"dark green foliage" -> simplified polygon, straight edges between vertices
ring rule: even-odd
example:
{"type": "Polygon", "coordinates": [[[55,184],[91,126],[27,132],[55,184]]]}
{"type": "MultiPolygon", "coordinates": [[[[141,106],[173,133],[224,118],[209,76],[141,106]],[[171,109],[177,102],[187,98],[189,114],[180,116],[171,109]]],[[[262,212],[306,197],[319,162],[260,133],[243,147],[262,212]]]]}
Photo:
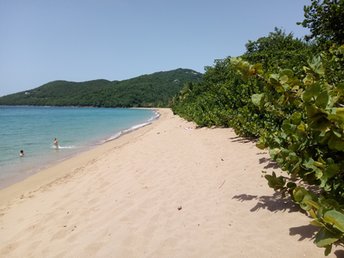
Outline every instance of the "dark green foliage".
{"type": "Polygon", "coordinates": [[[340,45],[344,43],[344,0],[311,0],[311,5],[304,7],[304,14],[305,20],[299,23],[304,27],[310,29],[311,34],[305,38],[309,40],[314,39],[321,47],[326,49],[333,43],[340,45]]]}
{"type": "MultiPolygon", "coordinates": [[[[239,74],[233,58],[228,58],[221,60],[216,60],[214,67],[207,67],[202,83],[187,85],[179,95],[174,100],[173,111],[179,114],[190,120],[194,120],[199,126],[210,126],[214,125],[219,126],[233,127],[238,134],[252,137],[258,137],[262,128],[280,126],[282,120],[279,114],[275,112],[274,116],[259,111],[259,107],[255,106],[251,99],[253,94],[260,94],[267,90],[263,86],[262,81],[252,77],[244,76],[239,74]]],[[[290,65],[296,64],[300,67],[305,64],[307,59],[310,55],[312,48],[298,39],[294,39],[291,34],[288,35],[277,29],[267,37],[259,38],[256,42],[250,41],[246,46],[248,51],[243,55],[243,59],[252,61],[261,61],[265,65],[250,65],[251,73],[257,73],[265,67],[273,71],[282,67],[286,68],[290,65]]],[[[301,77],[304,72],[298,72],[301,77]]]]}
{"type": "Polygon", "coordinates": [[[287,34],[283,31],[281,29],[275,28],[274,32],[269,33],[268,37],[262,37],[255,41],[249,41],[246,45],[246,52],[241,58],[252,63],[258,63],[262,64],[263,68],[272,71],[276,71],[281,68],[291,68],[291,67],[297,71],[303,66],[307,64],[307,60],[311,55],[312,49],[313,49],[310,45],[299,39],[295,39],[291,33],[287,34]]]}
{"type": "Polygon", "coordinates": [[[302,25],[309,28],[312,34],[309,38],[315,40],[316,45],[309,45],[277,29],[267,37],[260,38],[256,41],[248,41],[247,52],[239,58],[218,60],[213,67],[207,67],[203,82],[186,86],[174,100],[173,111],[188,119],[193,120],[201,126],[231,126],[240,136],[251,136],[260,137],[256,146],[263,149],[268,148],[271,157],[287,175],[278,175],[274,172],[270,175],[265,175],[269,185],[284,196],[290,195],[293,200],[313,218],[311,224],[320,227],[314,241],[317,246],[325,248],[325,256],[330,253],[333,245],[344,245],[344,44],[344,28],[344,0],[312,0],[311,6],[305,7],[305,19],[302,25]]]}
{"type": "Polygon", "coordinates": [[[301,49],[293,59],[294,48],[290,48],[292,41],[289,35],[277,33],[258,40],[242,58],[229,58],[217,61],[213,67],[208,67],[201,83],[187,85],[174,100],[173,111],[203,126],[231,126],[239,135],[259,137],[257,146],[263,149],[268,148],[271,157],[287,175],[265,175],[269,185],[284,196],[289,194],[293,200],[313,218],[312,224],[321,227],[315,238],[316,245],[325,248],[325,254],[329,254],[333,244],[344,244],[344,78],[344,46],[333,48],[305,61],[313,49],[299,42],[294,44],[301,49]],[[265,64],[252,64],[246,60],[262,60],[265,64]],[[276,35],[280,44],[281,51],[276,51],[276,35]],[[269,55],[268,59],[260,58],[269,55]]]}
{"type": "Polygon", "coordinates": [[[273,122],[260,130],[260,137],[257,146],[263,148],[268,147],[272,159],[276,161],[280,168],[288,173],[289,177],[279,176],[275,174],[265,176],[272,188],[280,191],[284,194],[289,193],[296,202],[311,215],[321,228],[316,237],[316,244],[320,247],[326,247],[326,255],[330,252],[332,244],[344,244],[344,229],[335,227],[332,223],[341,223],[344,219],[344,89],[344,80],[341,69],[344,59],[344,46],[332,49],[327,53],[322,54],[323,60],[318,56],[310,60],[308,65],[303,68],[305,73],[302,79],[295,75],[292,70],[283,69],[276,73],[265,73],[261,71],[255,72],[249,63],[239,60],[235,64],[244,77],[252,76],[264,82],[262,93],[252,95],[252,101],[260,110],[251,109],[248,115],[252,116],[264,114],[264,119],[268,118],[273,122]],[[335,217],[330,220],[325,216],[329,214],[336,213],[335,217]],[[313,186],[313,191],[307,190],[304,185],[313,186]]]}
{"type": "Polygon", "coordinates": [[[242,81],[235,70],[233,69],[229,58],[222,60],[216,60],[214,67],[206,67],[206,72],[201,83],[191,83],[185,86],[178,96],[174,99],[173,106],[174,111],[189,120],[193,120],[200,126],[210,126],[214,125],[221,126],[232,126],[233,122],[231,118],[235,117],[236,109],[242,107],[241,102],[247,102],[251,94],[251,88],[246,87],[246,93],[236,86],[242,82],[242,81]],[[239,94],[231,94],[237,90],[240,90],[241,97],[239,94]]]}
{"type": "MultiPolygon", "coordinates": [[[[309,184],[318,186],[323,190],[325,195],[331,197],[344,204],[344,151],[344,110],[343,103],[344,91],[342,87],[343,78],[337,77],[338,84],[331,84],[327,81],[326,70],[322,64],[321,59],[318,57],[311,60],[308,67],[304,67],[306,74],[302,80],[296,77],[291,70],[282,70],[277,74],[260,74],[259,79],[263,81],[265,90],[260,94],[253,96],[252,101],[260,109],[259,113],[264,113],[266,117],[272,117],[275,122],[275,127],[266,127],[261,132],[261,136],[258,145],[262,147],[269,147],[271,157],[286,171],[292,176],[293,180],[301,180],[309,184]]],[[[250,74],[250,67],[248,63],[240,61],[238,68],[244,74],[250,74]]],[[[344,46],[337,50],[344,51],[344,46]]],[[[255,111],[251,109],[251,116],[255,111]]]]}
{"type": "Polygon", "coordinates": [[[107,107],[165,107],[169,105],[171,98],[179,92],[185,83],[190,82],[196,82],[200,80],[202,76],[201,74],[189,69],[178,69],[170,71],[153,73],[155,74],[143,75],[132,79],[121,81],[93,80],[95,81],[78,82],[56,81],[48,83],[35,89],[6,96],[0,98],[0,105],[39,105],[62,106],[84,106],[107,107]]]}

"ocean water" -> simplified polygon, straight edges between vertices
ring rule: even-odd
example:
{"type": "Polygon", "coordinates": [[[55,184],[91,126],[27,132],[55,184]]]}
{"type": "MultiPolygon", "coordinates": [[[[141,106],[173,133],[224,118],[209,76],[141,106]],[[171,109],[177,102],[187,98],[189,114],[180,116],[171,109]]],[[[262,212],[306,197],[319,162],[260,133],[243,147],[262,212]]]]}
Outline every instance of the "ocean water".
{"type": "Polygon", "coordinates": [[[0,189],[12,183],[28,176],[53,163],[64,159],[77,153],[116,138],[123,133],[145,125],[157,117],[157,113],[151,110],[140,109],[98,108],[54,107],[10,106],[0,106],[0,189]],[[59,148],[57,151],[52,142],[56,136],[59,142],[59,148]],[[24,150],[24,158],[19,155],[20,150],[24,150]]]}

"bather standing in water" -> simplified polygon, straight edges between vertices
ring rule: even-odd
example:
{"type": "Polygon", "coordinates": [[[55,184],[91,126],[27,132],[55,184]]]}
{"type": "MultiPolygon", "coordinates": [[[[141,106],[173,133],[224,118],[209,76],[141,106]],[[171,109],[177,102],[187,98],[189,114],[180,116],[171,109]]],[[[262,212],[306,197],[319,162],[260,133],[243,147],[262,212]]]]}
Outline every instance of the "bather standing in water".
{"type": "Polygon", "coordinates": [[[57,138],[54,138],[53,144],[57,150],[58,148],[59,150],[59,146],[57,138]]]}

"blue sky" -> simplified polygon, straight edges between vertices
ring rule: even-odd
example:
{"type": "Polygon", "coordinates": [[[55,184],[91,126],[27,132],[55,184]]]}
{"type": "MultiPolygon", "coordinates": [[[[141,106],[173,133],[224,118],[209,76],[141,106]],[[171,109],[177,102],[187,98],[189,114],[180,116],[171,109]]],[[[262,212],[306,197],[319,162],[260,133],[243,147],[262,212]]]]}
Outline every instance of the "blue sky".
{"type": "Polygon", "coordinates": [[[212,65],[215,59],[241,55],[245,52],[245,44],[250,40],[255,40],[273,31],[275,27],[283,29],[288,33],[292,32],[297,37],[302,38],[308,31],[295,23],[303,20],[303,5],[309,5],[310,1],[300,0],[189,0],[30,0],[0,0],[0,96],[37,87],[50,81],[57,80],[83,81],[95,79],[122,80],[145,74],[179,68],[189,68],[204,73],[204,66],[212,65]]]}

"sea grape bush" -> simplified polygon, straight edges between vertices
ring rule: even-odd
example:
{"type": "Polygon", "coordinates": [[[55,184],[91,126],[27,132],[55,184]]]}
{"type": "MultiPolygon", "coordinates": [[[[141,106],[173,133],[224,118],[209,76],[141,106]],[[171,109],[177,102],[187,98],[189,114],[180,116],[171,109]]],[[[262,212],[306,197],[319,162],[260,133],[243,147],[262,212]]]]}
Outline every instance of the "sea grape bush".
{"type": "Polygon", "coordinates": [[[311,58],[306,66],[286,68],[278,70],[274,69],[266,71],[261,64],[250,64],[247,59],[231,58],[216,61],[214,67],[208,67],[202,82],[197,84],[189,83],[173,101],[173,111],[186,118],[194,121],[201,126],[227,126],[233,128],[239,136],[258,137],[257,146],[262,149],[268,148],[271,157],[287,175],[278,175],[274,172],[270,175],[265,175],[269,185],[284,196],[288,195],[314,218],[311,224],[321,227],[314,240],[318,247],[325,247],[325,254],[330,253],[333,244],[343,244],[344,240],[344,133],[344,46],[331,48],[328,52],[311,58]]]}
{"type": "Polygon", "coordinates": [[[194,84],[188,83],[183,89],[173,100],[172,108],[174,112],[182,116],[188,120],[193,120],[200,126],[221,126],[234,128],[238,134],[250,137],[258,137],[260,128],[264,126],[261,121],[260,117],[256,116],[249,116],[250,109],[255,108],[254,104],[251,101],[251,95],[261,91],[261,82],[250,78],[243,79],[231,62],[231,57],[225,59],[216,61],[214,67],[208,67],[201,83],[194,84]]]}
{"type": "Polygon", "coordinates": [[[242,74],[243,78],[252,76],[264,82],[264,87],[261,93],[252,94],[252,102],[259,110],[250,110],[257,115],[263,114],[271,120],[274,125],[261,130],[261,134],[257,146],[261,148],[268,147],[272,159],[276,161],[282,170],[287,172],[288,176],[278,176],[274,173],[264,176],[268,181],[269,186],[282,192],[283,195],[289,193],[294,201],[299,204],[302,209],[306,210],[313,219],[312,224],[321,227],[314,240],[318,247],[325,247],[325,254],[329,254],[333,244],[344,244],[344,238],[344,110],[344,79],[341,74],[344,62],[344,46],[332,48],[328,53],[313,58],[304,69],[304,78],[300,79],[294,75],[294,71],[287,69],[282,70],[278,73],[265,73],[256,65],[252,65],[242,60],[235,59],[231,61],[242,74]]]}
{"type": "Polygon", "coordinates": [[[288,195],[314,219],[310,223],[320,228],[315,237],[316,246],[325,247],[325,255],[329,254],[334,244],[344,245],[344,68],[343,25],[342,27],[344,1],[325,0],[325,1],[311,0],[311,5],[304,7],[305,20],[300,24],[310,29],[311,34],[307,39],[314,39],[309,44],[277,29],[268,36],[246,43],[246,53],[239,58],[228,58],[216,61],[215,65],[207,68],[201,83],[190,84],[184,87],[183,91],[173,99],[172,106],[173,111],[187,119],[195,121],[199,126],[219,126],[232,127],[238,135],[259,138],[257,146],[264,149],[268,148],[271,157],[285,173],[278,175],[274,172],[270,175],[265,175],[269,186],[282,193],[282,197],[288,195]]]}
{"type": "MultiPolygon", "coordinates": [[[[234,128],[237,134],[248,137],[259,137],[261,134],[261,130],[268,127],[273,129],[278,126],[281,120],[278,115],[272,117],[272,113],[259,112],[259,108],[251,102],[251,96],[255,94],[260,94],[265,89],[263,81],[251,76],[244,76],[238,73],[236,65],[233,62],[233,58],[228,57],[222,60],[216,60],[214,66],[210,67],[206,67],[206,71],[201,82],[186,85],[179,95],[174,98],[172,105],[172,110],[187,119],[195,121],[200,126],[221,126],[234,128]]],[[[272,33],[255,41],[251,41],[246,45],[247,51],[242,57],[244,61],[255,62],[259,62],[262,64],[252,65],[252,72],[258,74],[263,68],[273,72],[279,67],[287,68],[293,65],[296,65],[297,76],[301,72],[297,69],[302,66],[311,53],[312,48],[300,40],[293,38],[292,34],[287,34],[281,30],[276,29],[272,33]]],[[[259,99],[259,95],[255,96],[259,99]]]]}

